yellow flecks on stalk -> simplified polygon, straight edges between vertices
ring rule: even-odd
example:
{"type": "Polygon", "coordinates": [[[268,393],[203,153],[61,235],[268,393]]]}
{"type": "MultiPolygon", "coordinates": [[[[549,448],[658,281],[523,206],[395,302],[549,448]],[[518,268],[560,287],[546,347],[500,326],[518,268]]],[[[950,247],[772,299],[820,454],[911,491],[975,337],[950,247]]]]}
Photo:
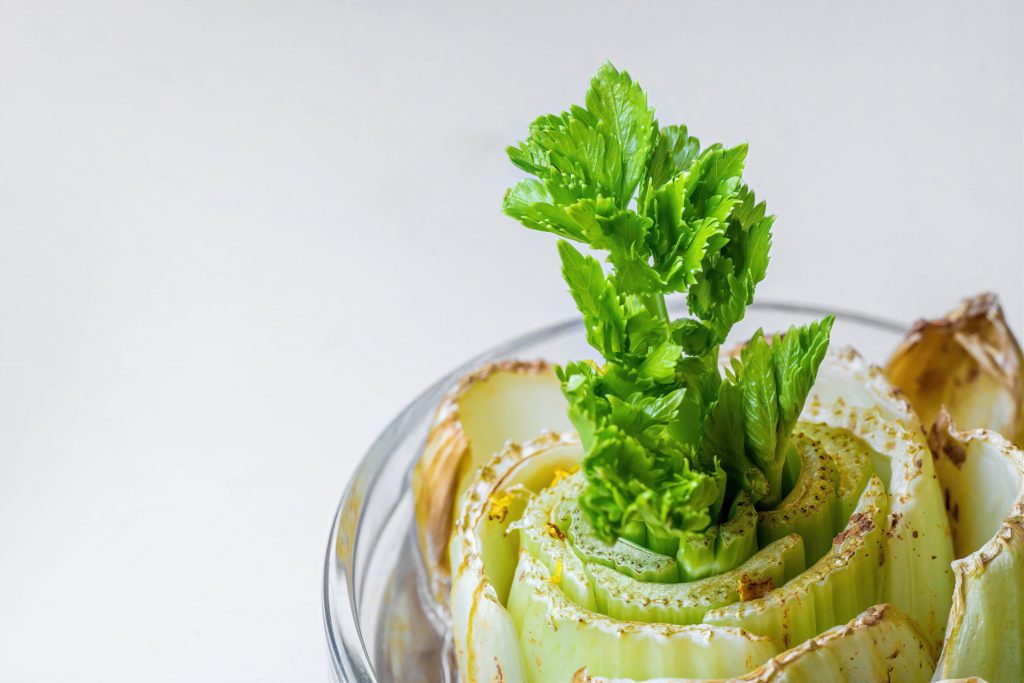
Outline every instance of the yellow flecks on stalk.
{"type": "Polygon", "coordinates": [[[553,486],[562,480],[574,474],[579,471],[579,466],[575,466],[569,469],[557,468],[555,469],[553,478],[549,486],[553,486]]]}
{"type": "Polygon", "coordinates": [[[566,540],[566,535],[557,525],[550,522],[545,522],[545,529],[548,535],[552,538],[556,540],[566,540]]]}
{"type": "Polygon", "coordinates": [[[549,579],[550,583],[557,585],[561,582],[562,578],[563,568],[563,563],[557,560],[554,571],[549,579]]]}
{"type": "Polygon", "coordinates": [[[490,505],[489,510],[488,519],[492,521],[504,522],[507,516],[509,508],[515,497],[512,492],[507,492],[503,495],[499,496],[492,496],[489,500],[490,505]]]}

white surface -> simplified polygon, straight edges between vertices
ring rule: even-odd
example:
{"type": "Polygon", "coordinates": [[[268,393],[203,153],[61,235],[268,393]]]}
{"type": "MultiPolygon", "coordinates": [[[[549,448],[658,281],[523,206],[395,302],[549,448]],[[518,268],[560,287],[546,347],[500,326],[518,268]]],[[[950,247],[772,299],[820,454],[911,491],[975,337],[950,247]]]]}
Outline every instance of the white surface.
{"type": "Polygon", "coordinates": [[[0,2],[0,680],[322,680],[326,672],[319,599],[322,554],[335,505],[354,463],[381,427],[423,386],[471,354],[521,331],[573,313],[558,274],[553,238],[519,228],[497,212],[502,190],[518,176],[501,154],[534,116],[580,100],[588,77],[606,57],[629,70],[648,88],[663,122],[685,121],[703,140],[750,141],[750,182],[778,216],[773,266],[760,295],[861,309],[904,320],[941,312],[963,295],[990,288],[1000,293],[1018,330],[1023,328],[1024,9],[1012,2],[847,3],[724,3],[558,3],[128,2],[0,2]]]}

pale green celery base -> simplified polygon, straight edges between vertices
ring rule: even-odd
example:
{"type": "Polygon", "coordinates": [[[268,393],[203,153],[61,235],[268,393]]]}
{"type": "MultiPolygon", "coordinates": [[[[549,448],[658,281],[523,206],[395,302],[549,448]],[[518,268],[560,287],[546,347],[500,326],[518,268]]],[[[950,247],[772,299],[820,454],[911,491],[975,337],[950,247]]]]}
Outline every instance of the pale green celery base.
{"type": "Polygon", "coordinates": [[[782,491],[783,499],[788,496],[798,480],[801,469],[800,455],[796,450],[792,443],[792,439],[787,439],[785,461],[782,471],[782,491]]]}
{"type": "Polygon", "coordinates": [[[657,553],[671,557],[675,556],[679,548],[679,537],[673,534],[667,533],[650,525],[646,525],[646,535],[645,542],[639,544],[657,553]]]}
{"type": "Polygon", "coordinates": [[[734,500],[729,520],[721,524],[713,526],[703,532],[685,535],[680,541],[676,555],[679,571],[679,579],[684,582],[694,581],[714,576],[734,569],[754,554],[758,548],[757,524],[758,516],[746,492],[741,492],[734,500]]]}
{"type": "Polygon", "coordinates": [[[781,640],[788,647],[800,643],[831,627],[845,622],[875,603],[880,590],[883,559],[883,532],[888,505],[881,480],[872,476],[847,527],[827,554],[807,570],[785,585],[758,599],[709,611],[704,618],[704,623],[738,627],[781,640]]]}
{"type": "Polygon", "coordinates": [[[507,593],[512,579],[507,573],[508,559],[517,555],[517,542],[515,533],[506,533],[512,520],[511,514],[493,515],[491,501],[510,491],[539,491],[550,482],[552,470],[572,466],[581,456],[580,445],[550,433],[520,447],[510,447],[493,458],[466,492],[458,509],[455,526],[449,549],[453,572],[450,599],[453,641],[463,681],[489,681],[499,677],[507,683],[526,681],[525,665],[515,627],[499,593],[507,593]]]}
{"type": "MultiPolygon", "coordinates": [[[[524,510],[519,533],[507,533],[508,524],[479,523],[475,558],[452,547],[452,561],[463,560],[453,584],[452,606],[455,643],[462,671],[473,673],[466,681],[490,681],[498,674],[505,683],[567,681],[584,665],[594,674],[647,680],[653,677],[715,678],[736,676],[768,660],[786,644],[797,646],[769,666],[739,679],[753,681],[891,680],[912,682],[928,680],[952,594],[952,545],[933,462],[909,415],[894,401],[859,379],[850,403],[813,398],[806,412],[810,420],[828,424],[797,435],[794,441],[813,440],[833,457],[817,458],[834,468],[810,479],[832,484],[831,520],[818,504],[804,508],[802,517],[819,517],[810,528],[792,528],[812,543],[829,542],[829,552],[810,569],[761,598],[720,607],[711,599],[702,625],[680,626],[621,621],[591,611],[600,606],[623,617],[671,620],[672,615],[642,608],[650,593],[615,609],[603,591],[617,579],[630,579],[609,569],[588,567],[561,536],[561,508],[546,490],[534,499],[537,511],[524,510]],[[835,649],[818,634],[882,600],[895,603],[911,614],[921,628],[923,639],[907,618],[890,606],[862,621],[846,646],[835,649]],[[872,478],[862,494],[848,533],[830,548],[837,520],[846,517],[851,499],[864,477],[864,443],[871,468],[885,479],[872,478]],[[876,624],[888,624],[889,635],[879,640],[876,624]],[[608,575],[599,588],[594,578],[608,575]]],[[[977,657],[1017,672],[988,680],[1022,680],[1020,662],[997,646],[982,650],[976,642],[1008,642],[997,630],[1016,633],[1014,645],[1020,644],[1024,611],[1008,594],[1020,601],[1023,524],[1010,534],[1013,547],[989,558],[983,571],[957,585],[962,618],[950,627],[951,639],[940,675],[979,674],[977,657]]],[[[620,563],[644,576],[644,562],[627,555],[620,563]]],[[[695,619],[684,601],[677,610],[679,621],[695,619]]],[[[767,532],[782,533],[778,514],[767,532]]],[[[509,506],[510,518],[520,513],[521,501],[509,506]]],[[[801,515],[780,520],[798,527],[801,515]]],[[[661,583],[655,591],[683,587],[661,583]]],[[[650,542],[646,527],[635,530],[650,542]]],[[[827,498],[827,485],[815,492],[827,498]]],[[[963,526],[975,529],[969,515],[963,526]]]]}
{"type": "Polygon", "coordinates": [[[599,612],[615,619],[681,625],[699,623],[708,610],[740,601],[739,588],[742,582],[748,589],[755,590],[759,583],[762,591],[781,586],[804,570],[803,540],[795,534],[779,540],[760,551],[734,570],[698,581],[676,584],[640,582],[599,565],[588,567],[599,612]]]}
{"type": "MultiPolygon", "coordinates": [[[[832,456],[838,470],[838,485],[839,507],[834,529],[842,529],[853,511],[873,471],[872,451],[864,441],[855,436],[847,430],[826,425],[801,422],[797,424],[795,433],[817,441],[825,452],[832,456]]],[[[877,473],[884,485],[891,473],[877,473]]]]}
{"type": "Polygon", "coordinates": [[[838,480],[838,470],[832,458],[815,441],[796,435],[793,441],[801,460],[801,469],[794,487],[776,509],[759,513],[758,536],[761,547],[792,533],[799,533],[804,539],[808,562],[814,562],[828,552],[836,529],[835,524],[839,507],[837,490],[838,480]]]}
{"type": "MultiPolygon", "coordinates": [[[[606,543],[597,535],[583,511],[578,507],[578,496],[563,496],[563,501],[557,517],[575,552],[583,562],[601,564],[638,579],[646,581],[674,582],[679,580],[680,575],[676,559],[655,552],[620,537],[610,544],[606,543]]],[[[583,482],[583,473],[578,473],[558,484],[555,488],[571,485],[565,482],[583,482]]]]}
{"type": "Polygon", "coordinates": [[[648,540],[648,531],[644,522],[638,521],[632,521],[623,528],[621,536],[635,544],[646,547],[648,540]]]}
{"type": "Polygon", "coordinates": [[[890,522],[886,532],[886,582],[880,600],[896,605],[915,619],[932,644],[935,653],[939,652],[952,600],[952,542],[941,489],[935,472],[933,459],[922,434],[908,429],[898,423],[880,426],[878,415],[870,412],[861,416],[853,431],[877,451],[890,454],[892,477],[888,488],[891,503],[890,522]]]}
{"type": "Polygon", "coordinates": [[[588,609],[596,608],[592,585],[583,562],[558,535],[563,532],[553,520],[557,520],[559,507],[567,500],[575,500],[585,483],[578,474],[564,479],[553,486],[546,488],[530,500],[517,526],[522,549],[539,560],[550,573],[559,573],[561,577],[561,588],[572,601],[588,609]]]}
{"type": "Polygon", "coordinates": [[[720,574],[734,569],[751,557],[758,549],[757,527],[758,519],[756,511],[747,494],[742,491],[733,503],[730,519],[721,525],[716,543],[714,565],[714,574],[720,574]]]}
{"type": "Polygon", "coordinates": [[[568,600],[551,578],[546,568],[530,555],[522,553],[510,597],[508,608],[520,637],[528,681],[535,683],[570,682],[577,671],[585,667],[600,675],[641,680],[662,676],[685,678],[726,678],[738,676],[776,655],[781,649],[776,640],[729,628],[715,628],[704,625],[678,626],[619,621],[580,608],[568,600]]]}
{"type": "Polygon", "coordinates": [[[709,577],[715,574],[715,553],[719,531],[719,526],[712,526],[703,532],[690,534],[681,539],[676,557],[678,569],[678,580],[687,581],[694,581],[709,577]]]}
{"type": "Polygon", "coordinates": [[[823,364],[826,393],[817,383],[802,417],[806,421],[823,423],[848,430],[872,449],[873,468],[879,476],[889,476],[886,488],[890,502],[890,517],[886,526],[885,582],[880,600],[897,606],[916,621],[936,652],[940,649],[952,601],[953,575],[950,566],[953,557],[951,536],[943,500],[932,457],[917,420],[907,405],[889,389],[875,368],[871,369],[855,354],[846,350],[838,359],[823,364]],[[834,398],[825,402],[819,393],[834,398]],[[840,387],[845,387],[838,397],[833,397],[840,387]]]}
{"type": "Polygon", "coordinates": [[[456,528],[449,545],[449,558],[454,573],[469,553],[476,552],[481,556],[486,579],[493,586],[502,604],[506,600],[518,561],[520,536],[511,529],[525,509],[529,498],[533,493],[543,491],[551,481],[553,470],[576,467],[582,454],[580,447],[551,436],[540,438],[521,447],[509,448],[497,455],[481,473],[480,479],[465,493],[457,509],[456,528]],[[492,503],[510,493],[511,501],[503,515],[492,516],[492,503]]]}

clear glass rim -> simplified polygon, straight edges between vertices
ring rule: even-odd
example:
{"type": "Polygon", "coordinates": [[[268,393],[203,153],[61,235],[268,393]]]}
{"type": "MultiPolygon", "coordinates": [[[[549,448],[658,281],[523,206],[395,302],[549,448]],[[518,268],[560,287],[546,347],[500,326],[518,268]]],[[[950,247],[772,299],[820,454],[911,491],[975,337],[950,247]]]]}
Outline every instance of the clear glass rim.
{"type": "MultiPolygon", "coordinates": [[[[386,454],[404,426],[422,419],[435,409],[444,392],[460,377],[470,370],[489,361],[508,357],[524,348],[552,337],[583,327],[582,319],[575,318],[540,328],[507,341],[473,357],[446,374],[422,392],[391,420],[364,455],[350,477],[336,510],[325,554],[322,594],[322,609],[330,660],[334,675],[347,683],[376,683],[373,667],[358,622],[358,609],[352,574],[343,562],[339,562],[338,541],[342,525],[348,519],[354,522],[353,528],[348,529],[348,556],[353,559],[358,549],[365,497],[355,509],[352,505],[356,481],[367,481],[366,492],[372,491],[384,467],[386,454]]],[[[896,334],[905,334],[909,328],[907,324],[850,310],[825,309],[819,306],[779,301],[760,301],[750,305],[749,310],[779,313],[795,313],[816,316],[834,314],[838,319],[896,334]]]]}

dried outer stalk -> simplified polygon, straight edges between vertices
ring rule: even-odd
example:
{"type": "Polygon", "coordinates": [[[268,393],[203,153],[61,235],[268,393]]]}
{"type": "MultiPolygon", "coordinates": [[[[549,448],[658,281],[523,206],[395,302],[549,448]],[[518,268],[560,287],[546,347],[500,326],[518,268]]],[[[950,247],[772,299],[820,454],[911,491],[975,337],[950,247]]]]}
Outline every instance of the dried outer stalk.
{"type": "Polygon", "coordinates": [[[415,468],[412,479],[418,540],[432,595],[439,605],[447,605],[450,581],[447,547],[452,530],[454,505],[477,469],[510,441],[520,443],[533,438],[545,431],[572,432],[558,381],[547,362],[507,360],[486,365],[462,378],[443,400],[437,409],[422,455],[415,468]]]}
{"type": "Polygon", "coordinates": [[[574,435],[557,435],[549,433],[522,445],[511,444],[476,471],[476,476],[460,500],[450,547],[450,564],[453,568],[450,608],[453,638],[461,682],[470,683],[499,680],[505,683],[524,683],[527,679],[518,631],[505,606],[519,552],[519,534],[510,532],[510,527],[524,511],[528,499],[548,486],[554,472],[577,465],[583,452],[574,435]]]}
{"type": "Polygon", "coordinates": [[[1024,436],[1024,357],[1018,342],[1009,328],[997,298],[990,292],[966,299],[944,318],[918,321],[892,356],[886,369],[889,379],[907,396],[925,425],[930,427],[944,405],[961,429],[991,429],[1020,445],[1024,436]]]}

